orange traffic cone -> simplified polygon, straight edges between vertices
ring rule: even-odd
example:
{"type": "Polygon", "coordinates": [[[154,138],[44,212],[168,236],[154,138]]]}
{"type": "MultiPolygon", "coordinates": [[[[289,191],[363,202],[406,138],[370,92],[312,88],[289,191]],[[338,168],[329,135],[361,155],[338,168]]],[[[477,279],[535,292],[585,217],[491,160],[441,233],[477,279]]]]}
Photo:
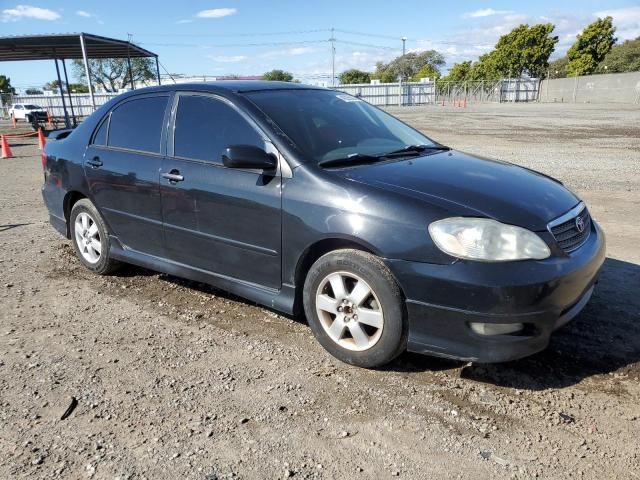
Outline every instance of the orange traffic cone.
{"type": "Polygon", "coordinates": [[[6,136],[2,135],[0,138],[0,144],[2,148],[2,154],[1,158],[13,158],[14,156],[9,146],[6,136]]]}
{"type": "Polygon", "coordinates": [[[11,115],[12,124],[14,129],[16,128],[16,121],[17,123],[15,116],[13,115],[11,115]]]}
{"type": "Polygon", "coordinates": [[[46,139],[43,133],[42,128],[39,128],[38,131],[38,146],[39,150],[43,150],[46,144],[46,139]]]}

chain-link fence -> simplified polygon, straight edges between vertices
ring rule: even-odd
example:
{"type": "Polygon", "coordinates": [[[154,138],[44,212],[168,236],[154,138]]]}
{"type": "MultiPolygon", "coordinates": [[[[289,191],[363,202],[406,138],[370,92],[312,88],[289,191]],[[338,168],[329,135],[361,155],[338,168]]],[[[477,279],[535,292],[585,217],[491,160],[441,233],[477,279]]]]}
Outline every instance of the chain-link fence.
{"type": "MultiPolygon", "coordinates": [[[[537,79],[506,79],[495,81],[474,81],[452,82],[440,81],[418,82],[377,83],[335,86],[335,89],[358,97],[374,105],[381,106],[389,106],[398,105],[402,106],[462,102],[476,103],[485,102],[528,102],[537,100],[539,83],[537,79]]],[[[0,115],[8,119],[10,106],[17,103],[35,104],[45,109],[54,117],[64,117],[64,109],[60,95],[21,95],[1,94],[0,115]]],[[[78,120],[89,115],[93,110],[89,94],[71,94],[64,97],[69,116],[74,114],[78,120]]],[[[100,106],[118,94],[114,93],[95,94],[96,106],[100,106]]]]}
{"type": "Polygon", "coordinates": [[[473,103],[484,102],[528,102],[537,100],[539,81],[535,79],[518,79],[491,81],[474,81],[452,82],[441,81],[345,85],[336,86],[335,89],[361,98],[371,104],[381,106],[404,105],[415,105],[460,102],[464,101],[473,103]]]}
{"type": "MultiPolygon", "coordinates": [[[[60,95],[12,95],[8,94],[3,96],[2,101],[3,108],[1,113],[4,118],[8,118],[11,105],[22,103],[27,104],[36,105],[45,109],[48,113],[54,117],[64,117],[64,108],[60,95]]],[[[89,115],[93,112],[93,108],[89,94],[80,94],[72,93],[70,96],[65,93],[65,103],[69,116],[75,115],[78,120],[89,115]]],[[[115,93],[103,93],[94,95],[96,106],[100,106],[119,94],[115,93]]]]}

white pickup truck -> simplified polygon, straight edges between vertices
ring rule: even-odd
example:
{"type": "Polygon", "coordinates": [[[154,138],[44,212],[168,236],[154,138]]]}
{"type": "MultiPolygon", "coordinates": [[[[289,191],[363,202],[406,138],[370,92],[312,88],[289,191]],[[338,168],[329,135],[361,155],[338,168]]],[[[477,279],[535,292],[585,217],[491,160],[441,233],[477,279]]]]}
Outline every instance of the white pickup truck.
{"type": "Polygon", "coordinates": [[[39,106],[31,104],[26,104],[18,103],[13,105],[9,110],[9,114],[17,120],[21,120],[23,119],[31,124],[34,120],[41,121],[47,121],[47,111],[43,108],[39,106]]]}

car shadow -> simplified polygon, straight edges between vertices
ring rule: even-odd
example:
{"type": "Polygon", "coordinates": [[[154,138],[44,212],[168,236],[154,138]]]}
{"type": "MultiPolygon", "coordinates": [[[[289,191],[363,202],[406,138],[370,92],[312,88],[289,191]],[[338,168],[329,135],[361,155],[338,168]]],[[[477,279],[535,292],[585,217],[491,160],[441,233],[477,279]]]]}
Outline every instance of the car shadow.
{"type": "Polygon", "coordinates": [[[0,232],[4,232],[11,229],[20,227],[25,226],[31,225],[34,223],[21,223],[17,224],[10,224],[0,225],[0,232]]]}
{"type": "MultiPolygon", "coordinates": [[[[553,334],[549,348],[537,354],[517,361],[494,364],[477,364],[410,353],[406,352],[381,370],[409,373],[431,371],[460,370],[460,377],[466,379],[498,386],[530,390],[539,390],[569,387],[591,376],[619,372],[625,373],[631,378],[640,380],[640,274],[640,265],[607,257],[598,284],[590,301],[582,312],[571,322],[553,334]]],[[[160,273],[159,279],[184,287],[222,298],[266,309],[305,325],[307,320],[301,315],[287,315],[268,307],[262,306],[210,285],[160,273]]],[[[125,265],[114,274],[121,277],[152,276],[159,273],[136,266],[125,265]]]]}
{"type": "Polygon", "coordinates": [[[388,367],[392,370],[412,372],[448,368],[461,368],[460,378],[506,387],[531,390],[568,387],[592,376],[615,372],[624,373],[634,379],[640,379],[640,265],[607,257],[592,299],[583,311],[571,322],[553,334],[549,348],[537,354],[517,361],[495,364],[471,364],[406,354],[402,356],[388,367]]]}

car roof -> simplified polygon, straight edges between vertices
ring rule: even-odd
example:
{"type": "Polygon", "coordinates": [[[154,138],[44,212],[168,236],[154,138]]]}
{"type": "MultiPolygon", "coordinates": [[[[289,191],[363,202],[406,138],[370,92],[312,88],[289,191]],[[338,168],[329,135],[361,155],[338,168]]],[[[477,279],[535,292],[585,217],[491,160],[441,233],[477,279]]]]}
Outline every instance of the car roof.
{"type": "Polygon", "coordinates": [[[219,81],[202,82],[167,84],[160,86],[147,87],[128,92],[131,93],[140,93],[144,91],[145,93],[188,90],[218,93],[224,92],[237,93],[261,91],[274,90],[324,90],[324,87],[319,87],[297,83],[277,81],[243,80],[217,80],[219,81]]]}

